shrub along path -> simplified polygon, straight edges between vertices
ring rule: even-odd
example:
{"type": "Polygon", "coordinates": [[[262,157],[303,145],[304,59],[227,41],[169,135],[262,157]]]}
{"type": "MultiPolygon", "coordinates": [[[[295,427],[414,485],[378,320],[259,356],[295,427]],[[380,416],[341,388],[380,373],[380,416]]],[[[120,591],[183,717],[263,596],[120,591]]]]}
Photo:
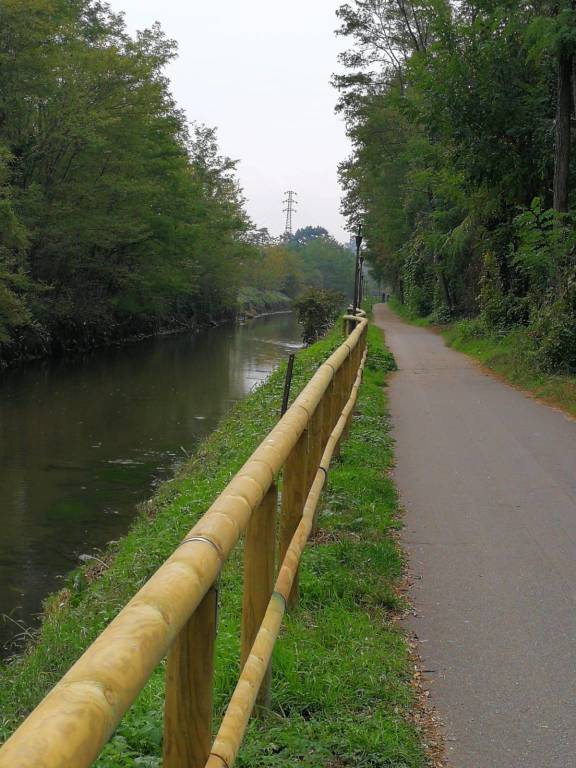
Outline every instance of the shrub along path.
{"type": "Polygon", "coordinates": [[[447,726],[449,764],[455,768],[563,768],[574,763],[575,742],[576,622],[574,578],[576,555],[576,423],[569,417],[538,402],[487,375],[462,354],[446,348],[440,336],[400,320],[386,305],[375,306],[375,320],[382,329],[400,370],[391,379],[389,393],[397,456],[396,480],[406,511],[404,538],[415,582],[413,592],[416,615],[409,623],[421,641],[420,652],[431,681],[432,698],[447,726]]]}

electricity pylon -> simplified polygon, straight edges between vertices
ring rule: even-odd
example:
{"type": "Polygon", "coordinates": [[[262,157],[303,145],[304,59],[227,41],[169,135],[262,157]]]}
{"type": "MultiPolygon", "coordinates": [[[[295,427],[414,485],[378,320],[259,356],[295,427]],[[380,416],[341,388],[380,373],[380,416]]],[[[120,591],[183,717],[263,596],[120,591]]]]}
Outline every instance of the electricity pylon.
{"type": "Polygon", "coordinates": [[[292,226],[292,219],[293,215],[296,211],[297,201],[297,193],[292,190],[285,191],[285,197],[283,201],[284,206],[283,210],[286,214],[285,228],[284,237],[286,238],[291,237],[293,233],[292,226]]]}

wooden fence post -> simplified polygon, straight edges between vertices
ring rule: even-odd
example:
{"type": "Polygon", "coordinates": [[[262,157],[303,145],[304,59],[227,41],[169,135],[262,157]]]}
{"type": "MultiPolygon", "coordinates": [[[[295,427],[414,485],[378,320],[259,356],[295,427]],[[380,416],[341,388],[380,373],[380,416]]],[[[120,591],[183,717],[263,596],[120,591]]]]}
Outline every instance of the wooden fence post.
{"type": "MultiPolygon", "coordinates": [[[[355,378],[354,363],[354,350],[352,350],[349,355],[345,365],[345,397],[343,407],[346,405],[350,397],[355,378]]],[[[342,435],[342,440],[346,440],[349,434],[351,421],[351,414],[347,420],[342,435]]]]}
{"type": "Polygon", "coordinates": [[[320,400],[310,420],[308,450],[308,469],[307,492],[309,492],[317,473],[322,456],[324,447],[323,442],[323,432],[322,428],[323,422],[323,407],[324,401],[320,400]]]}
{"type": "Polygon", "coordinates": [[[354,364],[354,372],[356,376],[361,362],[363,351],[363,341],[362,336],[358,341],[355,349],[354,364]]]}
{"type": "MultiPolygon", "coordinates": [[[[344,369],[345,363],[335,372],[333,381],[334,385],[334,388],[332,400],[332,413],[331,420],[333,430],[339,418],[343,408],[344,390],[345,386],[344,369]]],[[[340,455],[340,439],[335,446],[333,457],[338,458],[340,455]]]]}
{"type": "MultiPolygon", "coordinates": [[[[253,513],[245,533],[243,567],[243,593],[241,639],[241,668],[243,668],[263,619],[274,587],[277,486],[272,484],[259,506],[253,513]]],[[[257,699],[257,704],[261,708],[270,708],[271,667],[269,667],[261,685],[257,699]]]]}
{"type": "Polygon", "coordinates": [[[212,739],[212,695],[214,664],[214,645],[216,633],[217,591],[214,585],[206,594],[192,616],[174,641],[168,655],[165,679],[164,737],[163,744],[163,768],[203,768],[210,755],[212,739]]]}
{"type": "Polygon", "coordinates": [[[332,421],[334,408],[333,407],[335,384],[335,379],[334,377],[326,389],[326,390],[322,400],[323,404],[322,411],[322,443],[325,447],[334,426],[334,422],[332,421]]]}
{"type": "MultiPolygon", "coordinates": [[[[311,419],[309,431],[308,460],[308,469],[307,494],[311,488],[317,473],[324,450],[323,433],[324,399],[321,399],[317,406],[311,419]]],[[[320,504],[318,504],[315,511],[311,534],[314,535],[317,529],[317,520],[320,504]]]]}
{"type": "MultiPolygon", "coordinates": [[[[305,429],[284,464],[281,500],[281,508],[279,532],[279,566],[283,561],[293,536],[301,519],[307,492],[306,488],[308,477],[308,444],[309,432],[305,429]]],[[[288,607],[293,607],[297,601],[298,593],[298,574],[297,572],[288,603],[288,607]]]]}

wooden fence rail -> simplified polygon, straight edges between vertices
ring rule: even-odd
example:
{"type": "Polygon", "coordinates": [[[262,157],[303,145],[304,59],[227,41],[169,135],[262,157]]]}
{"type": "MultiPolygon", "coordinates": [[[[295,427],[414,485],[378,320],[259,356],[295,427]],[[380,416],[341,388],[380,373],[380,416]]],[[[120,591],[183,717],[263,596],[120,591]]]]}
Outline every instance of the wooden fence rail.
{"type": "Polygon", "coordinates": [[[163,765],[167,768],[232,768],[251,714],[257,702],[266,708],[270,694],[270,659],[285,610],[297,601],[299,560],[315,523],[317,506],[331,460],[349,426],[361,379],[365,357],[367,322],[362,314],[344,317],[348,337],[317,371],[278,423],[170,557],[145,584],[0,749],[0,768],[86,768],[92,764],[159,662],[167,653],[163,765]],[[212,744],[212,696],[218,577],[222,566],[243,533],[244,537],[244,579],[241,637],[241,674],[217,734],[212,744]],[[278,476],[282,469],[282,487],[278,546],[275,541],[278,476]],[[277,545],[279,568],[274,580],[277,545]]]}

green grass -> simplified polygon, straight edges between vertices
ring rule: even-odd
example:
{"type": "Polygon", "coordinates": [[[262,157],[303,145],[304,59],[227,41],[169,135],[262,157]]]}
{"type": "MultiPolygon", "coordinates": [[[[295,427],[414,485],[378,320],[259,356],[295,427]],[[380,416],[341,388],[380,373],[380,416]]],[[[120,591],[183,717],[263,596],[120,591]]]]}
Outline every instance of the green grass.
{"type": "Polygon", "coordinates": [[[395,296],[391,296],[388,303],[393,312],[399,316],[399,317],[413,325],[421,327],[428,327],[432,325],[432,320],[428,317],[421,317],[412,312],[412,311],[395,296]]]}
{"type": "Polygon", "coordinates": [[[553,374],[542,371],[534,361],[534,355],[530,341],[524,329],[514,330],[504,335],[487,334],[476,321],[463,320],[454,324],[444,331],[443,335],[448,345],[475,358],[482,364],[511,383],[529,392],[551,404],[559,407],[576,416],[576,376],[553,374]]]}
{"type": "Polygon", "coordinates": [[[449,346],[474,358],[508,382],[561,409],[576,416],[576,377],[571,375],[554,374],[543,371],[534,360],[533,348],[525,329],[519,328],[504,334],[489,333],[477,319],[465,319],[443,326],[434,325],[429,318],[420,318],[414,315],[394,296],[389,302],[392,310],[405,321],[421,327],[431,327],[440,332],[449,346]]]}
{"type": "Polygon", "coordinates": [[[238,295],[238,309],[241,314],[260,314],[272,311],[290,310],[293,301],[285,294],[278,291],[270,290],[263,290],[253,287],[247,286],[240,288],[238,295]]]}
{"type": "MultiPolygon", "coordinates": [[[[402,558],[393,533],[399,526],[396,495],[387,473],[393,457],[385,407],[384,378],[394,364],[376,328],[370,328],[368,364],[350,436],[330,473],[328,488],[323,498],[319,532],[304,552],[301,575],[301,596],[297,609],[288,615],[274,652],[272,712],[263,720],[252,720],[237,764],[242,768],[324,766],[420,768],[425,764],[419,737],[409,720],[413,702],[408,651],[405,639],[392,619],[399,604],[397,588],[402,571],[402,558]]],[[[70,576],[68,590],[51,599],[36,643],[23,656],[0,670],[0,704],[2,736],[6,736],[166,557],[274,423],[280,401],[283,371],[278,372],[263,386],[237,406],[174,480],[165,484],[145,508],[131,532],[104,555],[111,565],[98,577],[90,571],[70,576]]],[[[160,766],[164,670],[160,665],[96,763],[101,768],[160,766]]],[[[239,673],[239,628],[241,589],[240,547],[225,568],[221,583],[215,690],[216,726],[219,721],[239,673]]],[[[335,330],[327,339],[298,354],[293,392],[297,392],[339,340],[335,330]]]]}

